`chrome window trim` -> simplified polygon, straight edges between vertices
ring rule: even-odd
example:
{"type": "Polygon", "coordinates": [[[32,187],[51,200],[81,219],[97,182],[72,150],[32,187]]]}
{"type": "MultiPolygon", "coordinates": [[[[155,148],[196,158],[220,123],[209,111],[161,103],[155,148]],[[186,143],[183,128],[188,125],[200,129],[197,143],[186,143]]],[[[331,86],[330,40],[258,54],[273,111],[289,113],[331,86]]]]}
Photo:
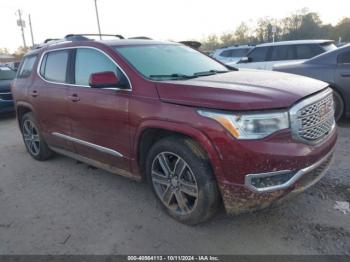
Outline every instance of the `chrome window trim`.
{"type": "Polygon", "coordinates": [[[80,144],[94,149],[98,151],[112,155],[118,157],[123,157],[123,155],[119,152],[115,150],[101,146],[95,144],[82,140],[69,136],[57,132],[53,132],[52,135],[56,136],[69,141],[72,142],[80,144]]]}
{"type": "MultiPolygon", "coordinates": [[[[294,172],[291,170],[285,170],[273,172],[266,173],[248,174],[245,177],[245,186],[249,189],[255,192],[261,193],[266,192],[272,192],[274,191],[286,189],[292,185],[299,179],[306,174],[312,171],[317,168],[333,154],[335,150],[335,145],[327,154],[318,161],[315,163],[296,172],[289,180],[282,184],[278,185],[261,188],[257,188],[251,184],[251,180],[254,178],[262,178],[281,174],[294,172]]],[[[322,178],[329,166],[328,164],[328,167],[323,171],[323,175],[320,175],[318,179],[311,184],[310,186],[315,183],[320,179],[322,178]]]]}
{"type": "Polygon", "coordinates": [[[68,47],[52,49],[44,51],[41,55],[38,64],[36,72],[39,77],[44,81],[48,83],[69,86],[82,87],[87,88],[91,88],[90,86],[73,84],[60,82],[51,81],[44,78],[40,73],[40,69],[42,65],[43,59],[45,55],[51,52],[68,50],[81,48],[90,49],[96,50],[104,55],[113,62],[116,66],[125,76],[128,82],[130,87],[125,89],[121,88],[99,88],[99,89],[120,90],[132,92],[132,85],[130,80],[128,76],[125,72],[107,53],[100,49],[95,47],[87,46],[75,46],[73,47],[68,47]]]}
{"type": "Polygon", "coordinates": [[[327,88],[327,89],[317,94],[305,99],[290,108],[289,112],[290,120],[290,125],[292,136],[295,140],[301,141],[306,144],[315,145],[322,141],[326,140],[329,136],[333,133],[336,126],[335,121],[334,121],[333,125],[330,130],[329,134],[325,136],[319,140],[315,141],[311,141],[304,139],[297,135],[298,131],[300,128],[298,118],[298,111],[305,107],[306,106],[313,104],[323,99],[334,92],[332,90],[331,88],[327,88]]]}

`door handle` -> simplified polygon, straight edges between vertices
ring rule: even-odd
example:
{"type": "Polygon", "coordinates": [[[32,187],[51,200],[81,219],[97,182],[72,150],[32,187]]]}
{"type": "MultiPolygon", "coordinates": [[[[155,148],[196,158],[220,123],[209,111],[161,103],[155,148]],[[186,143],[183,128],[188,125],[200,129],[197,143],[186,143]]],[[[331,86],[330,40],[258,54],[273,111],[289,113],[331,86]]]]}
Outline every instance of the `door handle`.
{"type": "Polygon", "coordinates": [[[348,73],[341,73],[341,76],[344,77],[350,77],[350,72],[348,73]]]}
{"type": "Polygon", "coordinates": [[[33,97],[37,97],[38,95],[38,94],[37,90],[33,90],[31,93],[32,98],[33,97]]]}
{"type": "Polygon", "coordinates": [[[68,97],[72,102],[76,102],[80,101],[80,99],[78,95],[76,94],[72,94],[72,95],[68,97]]]}

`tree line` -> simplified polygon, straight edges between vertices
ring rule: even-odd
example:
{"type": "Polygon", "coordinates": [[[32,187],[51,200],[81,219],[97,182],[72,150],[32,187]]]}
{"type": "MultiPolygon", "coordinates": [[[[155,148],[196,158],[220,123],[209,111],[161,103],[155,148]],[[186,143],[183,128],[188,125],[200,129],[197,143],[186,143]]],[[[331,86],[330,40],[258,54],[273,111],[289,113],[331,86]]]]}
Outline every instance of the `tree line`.
{"type": "Polygon", "coordinates": [[[203,50],[212,50],[220,47],[241,44],[256,44],[268,42],[272,42],[274,37],[276,41],[298,40],[309,39],[329,39],[344,42],[350,42],[350,17],[343,18],[334,26],[330,24],[324,24],[321,19],[318,13],[311,12],[307,9],[303,9],[279,20],[268,17],[258,19],[254,26],[249,26],[247,22],[242,22],[236,29],[231,32],[227,32],[220,35],[214,34],[210,35],[201,41],[203,50]]]}

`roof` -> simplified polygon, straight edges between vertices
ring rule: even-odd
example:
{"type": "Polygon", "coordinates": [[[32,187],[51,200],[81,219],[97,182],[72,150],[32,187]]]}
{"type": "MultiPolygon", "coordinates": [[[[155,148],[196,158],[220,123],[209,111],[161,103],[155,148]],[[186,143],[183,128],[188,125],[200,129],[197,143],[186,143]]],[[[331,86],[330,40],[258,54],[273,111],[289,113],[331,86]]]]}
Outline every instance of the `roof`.
{"type": "Polygon", "coordinates": [[[284,41],[268,43],[260,44],[256,46],[259,47],[270,46],[283,45],[289,45],[306,44],[317,44],[330,43],[334,43],[334,41],[332,40],[295,40],[293,41],[284,41]]]}

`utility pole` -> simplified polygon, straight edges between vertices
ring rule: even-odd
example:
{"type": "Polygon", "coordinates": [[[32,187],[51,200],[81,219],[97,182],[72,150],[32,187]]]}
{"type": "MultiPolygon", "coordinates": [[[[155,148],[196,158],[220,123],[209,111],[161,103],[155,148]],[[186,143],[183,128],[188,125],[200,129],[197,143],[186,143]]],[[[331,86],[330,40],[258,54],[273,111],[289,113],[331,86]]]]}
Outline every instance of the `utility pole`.
{"type": "Polygon", "coordinates": [[[31,33],[32,47],[34,47],[34,39],[32,26],[30,13],[28,16],[29,21],[30,33],[31,33]]]}
{"type": "Polygon", "coordinates": [[[101,31],[99,17],[98,9],[97,4],[97,0],[94,0],[95,4],[95,8],[97,20],[98,29],[99,33],[100,40],[102,40],[101,31]]]}
{"type": "Polygon", "coordinates": [[[23,41],[24,48],[28,47],[26,45],[25,37],[24,33],[25,21],[22,20],[22,13],[20,9],[18,9],[17,13],[19,17],[19,19],[17,21],[17,25],[21,27],[21,29],[23,41]]]}

